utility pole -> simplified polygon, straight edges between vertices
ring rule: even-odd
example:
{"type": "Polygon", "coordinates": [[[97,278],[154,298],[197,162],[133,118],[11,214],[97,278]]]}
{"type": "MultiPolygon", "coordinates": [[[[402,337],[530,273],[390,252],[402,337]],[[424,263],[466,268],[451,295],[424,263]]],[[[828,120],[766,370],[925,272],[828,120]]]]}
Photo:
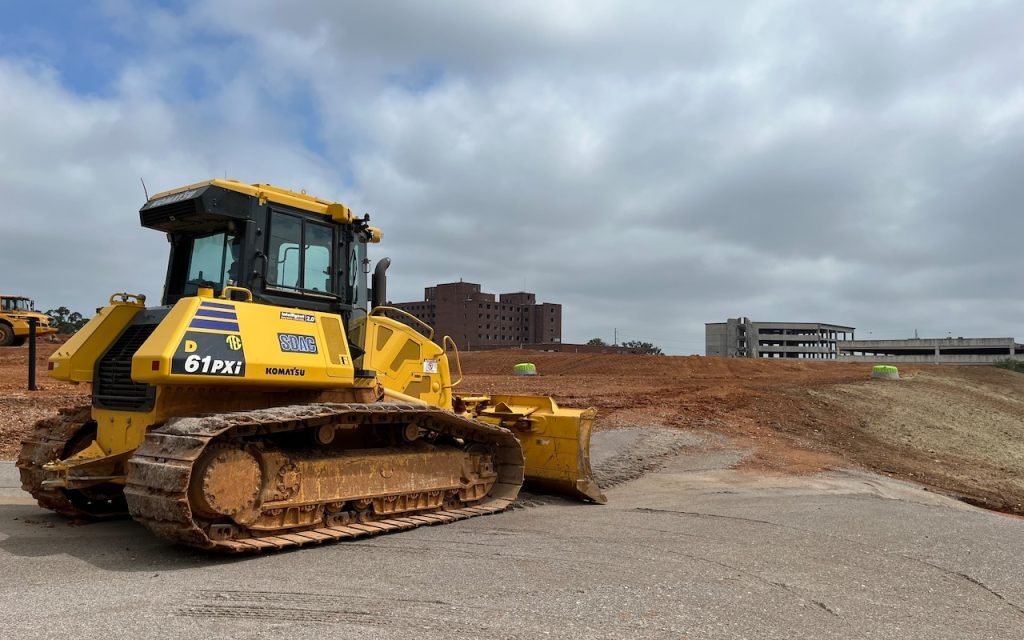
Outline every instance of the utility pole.
{"type": "Polygon", "coordinates": [[[617,328],[613,328],[614,333],[613,342],[613,346],[617,346],[617,328]]]}

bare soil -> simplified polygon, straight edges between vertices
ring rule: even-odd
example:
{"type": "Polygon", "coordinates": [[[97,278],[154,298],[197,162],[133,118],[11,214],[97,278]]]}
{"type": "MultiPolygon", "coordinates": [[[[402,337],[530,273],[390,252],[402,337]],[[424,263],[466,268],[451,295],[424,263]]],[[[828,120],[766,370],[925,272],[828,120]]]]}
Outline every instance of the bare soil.
{"type": "MultiPolygon", "coordinates": [[[[831,438],[813,434],[822,447],[847,456],[866,466],[940,489],[979,506],[1024,515],[1024,375],[992,367],[966,367],[943,370],[925,370],[913,373],[894,384],[879,382],[837,385],[806,392],[808,415],[819,421],[828,421],[831,438]]],[[[806,440],[807,430],[798,425],[791,433],[806,440]]]]}
{"type": "Polygon", "coordinates": [[[43,340],[38,343],[37,356],[37,391],[27,391],[28,347],[0,347],[0,459],[15,459],[18,453],[21,439],[28,433],[35,422],[55,414],[58,408],[82,405],[90,402],[91,389],[89,384],[74,385],[51,379],[47,375],[47,358],[59,347],[60,343],[43,340]]]}
{"type": "MultiPolygon", "coordinates": [[[[871,381],[869,365],[826,362],[651,356],[558,354],[510,350],[461,354],[465,378],[457,390],[467,393],[530,393],[554,396],[561,405],[598,408],[598,430],[660,425],[685,431],[717,432],[751,453],[739,467],[762,473],[808,474],[835,468],[862,468],[915,482],[989,508],[1024,516],[1024,375],[990,367],[902,367],[900,381],[871,381]],[[514,364],[525,361],[536,363],[540,375],[530,378],[510,375],[514,364]]],[[[89,403],[90,386],[65,384],[46,377],[46,359],[58,345],[45,342],[39,345],[39,392],[26,391],[27,348],[0,348],[0,459],[16,458],[20,440],[35,421],[52,414],[57,408],[89,403]]]]}
{"type": "Polygon", "coordinates": [[[902,366],[900,381],[870,380],[870,364],[685,357],[556,354],[514,351],[463,353],[466,378],[461,391],[491,393],[515,391],[550,395],[566,406],[592,406],[599,409],[598,429],[655,425],[725,434],[735,444],[753,451],[738,467],[763,473],[805,474],[836,468],[860,468],[911,481],[977,505],[1024,516],[1024,375],[992,367],[902,366]],[[509,375],[515,363],[525,361],[536,363],[540,375],[531,379],[509,375]]]}

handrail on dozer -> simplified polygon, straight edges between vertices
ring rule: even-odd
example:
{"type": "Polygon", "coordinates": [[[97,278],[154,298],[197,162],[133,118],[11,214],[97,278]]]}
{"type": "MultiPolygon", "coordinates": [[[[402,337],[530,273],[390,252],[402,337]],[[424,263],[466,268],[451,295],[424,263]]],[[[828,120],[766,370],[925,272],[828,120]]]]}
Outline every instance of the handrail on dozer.
{"type": "Polygon", "coordinates": [[[429,332],[428,339],[432,340],[434,335],[434,328],[424,322],[414,315],[404,310],[394,307],[382,305],[374,308],[370,311],[369,316],[381,315],[382,314],[377,312],[392,312],[403,316],[411,320],[425,328],[429,332]]]}
{"type": "Polygon", "coordinates": [[[459,372],[459,379],[446,386],[446,387],[451,389],[457,386],[462,382],[464,377],[459,354],[457,346],[454,340],[446,334],[443,339],[443,345],[446,349],[449,343],[455,355],[455,359],[459,372]]]}

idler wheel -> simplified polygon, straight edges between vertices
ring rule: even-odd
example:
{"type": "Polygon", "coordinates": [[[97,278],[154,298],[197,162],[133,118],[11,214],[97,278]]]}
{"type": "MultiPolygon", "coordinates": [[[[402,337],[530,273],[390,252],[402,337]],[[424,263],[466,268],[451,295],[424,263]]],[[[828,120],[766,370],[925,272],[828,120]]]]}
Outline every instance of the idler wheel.
{"type": "Polygon", "coordinates": [[[202,457],[193,472],[189,492],[193,510],[207,517],[218,517],[227,516],[241,524],[251,523],[258,515],[258,504],[262,486],[262,471],[258,460],[250,453],[240,448],[225,444],[213,445],[202,457]]]}

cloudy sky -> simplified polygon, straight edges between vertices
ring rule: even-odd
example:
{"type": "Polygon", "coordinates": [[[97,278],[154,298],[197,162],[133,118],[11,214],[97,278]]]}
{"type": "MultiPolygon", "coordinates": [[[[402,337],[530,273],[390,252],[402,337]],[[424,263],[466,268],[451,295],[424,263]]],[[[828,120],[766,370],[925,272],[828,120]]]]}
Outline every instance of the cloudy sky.
{"type": "Polygon", "coordinates": [[[565,342],[594,337],[649,340],[674,354],[703,353],[703,323],[743,315],[759,320],[823,321],[857,326],[857,337],[1024,335],[1021,246],[1024,237],[1024,5],[1018,2],[850,1],[662,2],[627,1],[377,2],[239,0],[152,3],[4,0],[0,30],[0,289],[32,295],[43,309],[62,305],[88,312],[117,290],[160,296],[167,246],[162,234],[138,227],[142,177],[152,192],[214,177],[269,182],[345,202],[385,230],[373,257],[391,256],[390,297],[396,301],[421,299],[423,286],[465,278],[493,292],[527,290],[563,305],[565,342]]]}

